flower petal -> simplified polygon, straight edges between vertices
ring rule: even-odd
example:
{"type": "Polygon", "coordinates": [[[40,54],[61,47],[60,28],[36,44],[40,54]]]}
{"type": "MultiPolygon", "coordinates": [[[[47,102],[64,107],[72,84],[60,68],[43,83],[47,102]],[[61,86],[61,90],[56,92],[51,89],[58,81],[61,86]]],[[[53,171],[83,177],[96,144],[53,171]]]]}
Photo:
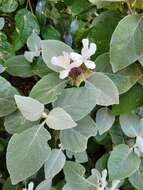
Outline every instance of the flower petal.
{"type": "Polygon", "coordinates": [[[66,63],[63,56],[54,57],[56,56],[52,57],[51,62],[53,65],[66,69],[67,69],[68,63],[66,65],[66,63]]]}
{"type": "Polygon", "coordinates": [[[87,49],[89,48],[89,39],[83,39],[82,42],[84,48],[87,49]]]}
{"type": "Polygon", "coordinates": [[[90,54],[90,56],[94,55],[96,51],[97,47],[95,43],[91,43],[90,46],[89,50],[90,54]]]}
{"type": "Polygon", "coordinates": [[[88,60],[84,62],[85,66],[90,69],[95,69],[96,67],[95,63],[93,61],[89,60],[88,60]]]}
{"type": "Polygon", "coordinates": [[[139,136],[137,136],[136,140],[136,144],[139,149],[142,154],[143,152],[143,138],[139,136]]]}
{"type": "Polygon", "coordinates": [[[59,77],[60,79],[64,79],[64,78],[68,77],[69,73],[70,73],[70,69],[68,69],[66,70],[60,71],[60,76],[59,77]]]}
{"type": "Polygon", "coordinates": [[[28,185],[28,190],[33,190],[34,186],[34,183],[32,182],[31,181],[28,185]]]}
{"type": "Polygon", "coordinates": [[[83,60],[82,56],[80,54],[73,52],[69,54],[71,55],[70,56],[72,60],[77,62],[81,63],[83,60]]]}

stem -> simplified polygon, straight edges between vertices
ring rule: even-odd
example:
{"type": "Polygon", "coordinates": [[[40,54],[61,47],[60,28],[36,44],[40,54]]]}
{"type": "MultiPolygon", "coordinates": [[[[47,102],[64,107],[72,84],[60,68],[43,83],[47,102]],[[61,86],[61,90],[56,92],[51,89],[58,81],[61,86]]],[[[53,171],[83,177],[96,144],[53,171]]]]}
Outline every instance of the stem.
{"type": "Polygon", "coordinates": [[[129,1],[129,0],[126,1],[128,8],[128,9],[130,13],[130,14],[134,14],[133,9],[132,11],[132,6],[129,1]]]}
{"type": "Polygon", "coordinates": [[[27,0],[26,6],[26,10],[27,9],[29,5],[30,10],[34,16],[34,13],[31,2],[30,0],[27,0]]]}

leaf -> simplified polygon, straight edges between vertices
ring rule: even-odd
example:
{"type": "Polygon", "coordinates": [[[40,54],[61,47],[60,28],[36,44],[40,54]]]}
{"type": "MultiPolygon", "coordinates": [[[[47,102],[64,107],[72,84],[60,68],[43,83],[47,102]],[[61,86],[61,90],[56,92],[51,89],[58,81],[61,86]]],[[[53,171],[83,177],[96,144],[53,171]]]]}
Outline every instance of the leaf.
{"type": "MultiPolygon", "coordinates": [[[[96,56],[109,51],[109,46],[112,34],[114,31],[118,23],[121,18],[122,17],[118,14],[114,12],[108,11],[102,13],[97,17],[96,17],[93,23],[93,26],[89,31],[87,36],[91,42],[95,42],[98,48],[97,49],[96,56]],[[108,19],[108,23],[107,21],[108,19]]],[[[101,0],[99,0],[100,2],[101,4],[101,0]]]]}
{"type": "Polygon", "coordinates": [[[37,122],[32,122],[25,119],[19,111],[17,111],[13,113],[12,114],[5,117],[4,125],[7,132],[11,134],[18,133],[20,133],[27,129],[28,129],[32,127],[37,124],[39,123],[37,122]]]}
{"type": "Polygon", "coordinates": [[[28,38],[34,30],[35,31],[38,33],[39,33],[40,29],[36,18],[31,12],[26,9],[20,9],[17,13],[15,18],[16,26],[15,30],[13,34],[13,45],[15,50],[17,50],[21,48],[26,42],[28,38]],[[20,42],[20,46],[19,44],[20,42]]]}
{"type": "Polygon", "coordinates": [[[71,52],[73,51],[70,46],[69,46],[62,42],[57,40],[44,40],[41,42],[42,48],[42,57],[47,66],[52,70],[56,71],[57,73],[60,69],[60,68],[56,66],[52,65],[51,61],[52,57],[57,56],[58,56],[62,55],[64,51],[67,52],[71,52]]]}
{"type": "Polygon", "coordinates": [[[77,125],[72,118],[64,109],[58,107],[56,108],[55,108],[51,111],[50,112],[48,115],[47,120],[46,118],[46,123],[49,127],[50,128],[57,130],[62,130],[66,129],[73,128],[77,125]]]}
{"type": "Polygon", "coordinates": [[[139,15],[128,15],[120,21],[112,36],[110,46],[110,61],[114,72],[115,72],[124,68],[138,60],[142,55],[143,44],[141,35],[142,37],[143,28],[142,30],[143,21],[143,17],[139,15]]]}
{"type": "Polygon", "coordinates": [[[97,186],[88,180],[89,179],[84,178],[84,176],[85,170],[83,166],[75,162],[68,161],[68,163],[67,161],[64,167],[64,172],[67,183],[70,188],[76,190],[82,189],[83,190],[94,190],[96,187],[97,186]]]}
{"type": "Polygon", "coordinates": [[[95,95],[96,103],[99,105],[107,106],[115,104],[119,104],[119,95],[118,90],[114,83],[113,83],[111,79],[104,74],[99,72],[95,72],[95,73],[91,75],[91,77],[87,80],[89,81],[91,86],[93,87],[91,88],[95,88],[95,95]]]}
{"type": "Polygon", "coordinates": [[[108,161],[108,167],[110,180],[120,180],[126,178],[130,176],[138,170],[140,165],[140,159],[128,146],[124,144],[119,144],[121,145],[116,146],[111,153],[111,154],[108,161]]]}
{"type": "Polygon", "coordinates": [[[0,117],[2,117],[8,115],[12,113],[16,110],[16,107],[14,99],[14,95],[19,93],[11,86],[11,85],[7,80],[0,76],[0,117]]]}
{"type": "Polygon", "coordinates": [[[95,97],[96,89],[91,86],[92,85],[87,84],[83,87],[77,88],[70,88],[64,89],[62,94],[54,104],[54,107],[61,107],[68,113],[69,113],[74,120],[75,121],[81,120],[83,118],[87,115],[92,111],[96,104],[96,99],[95,97]]]}
{"type": "Polygon", "coordinates": [[[51,190],[52,182],[52,180],[50,179],[45,179],[47,180],[42,181],[36,188],[35,190],[51,190]]]}
{"type": "Polygon", "coordinates": [[[51,138],[49,133],[45,128],[40,125],[41,126],[36,126],[29,129],[20,134],[17,134],[13,135],[9,142],[7,150],[7,156],[6,154],[7,162],[7,166],[12,182],[12,184],[16,184],[26,179],[36,173],[42,166],[47,159],[50,153],[50,149],[48,146],[47,141],[51,138]]]}
{"type": "Polygon", "coordinates": [[[5,71],[5,67],[3,67],[0,63],[0,74],[4,72],[5,71]]]}
{"type": "Polygon", "coordinates": [[[17,95],[16,94],[15,99],[16,103],[18,107],[18,108],[22,114],[27,120],[34,121],[39,120],[41,118],[42,114],[44,111],[44,105],[39,102],[36,100],[30,97],[19,96],[17,95]]]}
{"type": "Polygon", "coordinates": [[[25,59],[23,55],[19,55],[17,56],[13,56],[8,59],[5,64],[6,64],[7,69],[5,70],[11,75],[25,78],[33,76],[32,67],[32,65],[25,59]]]}
{"type": "Polygon", "coordinates": [[[135,109],[143,104],[143,98],[142,94],[143,88],[141,85],[136,84],[136,85],[132,87],[129,91],[124,94],[123,93],[120,97],[120,101],[119,99],[120,104],[118,105],[113,105],[112,109],[112,113],[115,115],[118,115],[130,113],[133,109],[135,109]]]}
{"type": "Polygon", "coordinates": [[[47,179],[55,177],[55,175],[57,175],[63,168],[65,164],[66,158],[64,154],[61,149],[53,149],[48,159],[45,163],[44,167],[45,177],[47,179]]]}
{"type": "Polygon", "coordinates": [[[120,124],[123,131],[127,136],[133,138],[138,136],[142,136],[143,134],[143,124],[142,124],[140,119],[139,116],[136,115],[136,114],[130,113],[132,114],[122,115],[120,117],[120,124]]]}
{"type": "Polygon", "coordinates": [[[102,108],[98,110],[96,114],[96,125],[100,135],[101,135],[108,131],[112,126],[115,120],[115,116],[112,115],[111,111],[107,108],[102,108]]]}
{"type": "Polygon", "coordinates": [[[0,6],[0,11],[7,13],[9,13],[13,12],[17,9],[18,5],[17,1],[15,0],[6,0],[8,1],[3,1],[1,6],[1,3],[0,6]]]}
{"type": "Polygon", "coordinates": [[[139,171],[137,171],[131,176],[129,178],[130,183],[138,190],[142,190],[143,188],[143,168],[142,161],[140,167],[138,170],[139,171]]]}
{"type": "Polygon", "coordinates": [[[4,26],[5,22],[4,18],[2,17],[0,17],[0,30],[2,30],[4,26]]]}
{"type": "Polygon", "coordinates": [[[36,85],[35,85],[30,93],[30,96],[36,99],[42,103],[44,104],[48,104],[52,102],[55,102],[57,99],[59,95],[61,95],[62,92],[66,85],[66,81],[63,81],[59,79],[59,76],[55,75],[57,74],[52,73],[45,76],[44,76],[41,80],[36,83],[36,85]]]}
{"type": "Polygon", "coordinates": [[[60,135],[60,139],[62,144],[65,149],[70,151],[74,153],[81,152],[85,151],[87,147],[87,145],[88,139],[92,136],[96,136],[97,132],[96,126],[94,121],[92,120],[90,116],[88,116],[86,117],[80,121],[78,123],[77,127],[74,127],[76,128],[61,131],[60,135]]]}
{"type": "Polygon", "coordinates": [[[76,162],[79,163],[84,163],[88,162],[88,156],[86,152],[86,151],[81,152],[77,152],[77,153],[66,150],[66,154],[68,158],[72,159],[74,155],[74,157],[76,162]]]}

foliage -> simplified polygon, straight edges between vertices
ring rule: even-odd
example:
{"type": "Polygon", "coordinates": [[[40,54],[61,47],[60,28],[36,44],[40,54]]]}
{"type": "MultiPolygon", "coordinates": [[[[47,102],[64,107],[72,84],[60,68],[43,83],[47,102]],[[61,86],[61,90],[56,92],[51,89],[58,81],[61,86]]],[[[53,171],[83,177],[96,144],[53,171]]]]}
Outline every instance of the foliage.
{"type": "Polygon", "coordinates": [[[5,190],[120,190],[143,190],[143,87],[143,15],[143,0],[137,0],[24,0],[0,0],[0,189],[5,190]]]}

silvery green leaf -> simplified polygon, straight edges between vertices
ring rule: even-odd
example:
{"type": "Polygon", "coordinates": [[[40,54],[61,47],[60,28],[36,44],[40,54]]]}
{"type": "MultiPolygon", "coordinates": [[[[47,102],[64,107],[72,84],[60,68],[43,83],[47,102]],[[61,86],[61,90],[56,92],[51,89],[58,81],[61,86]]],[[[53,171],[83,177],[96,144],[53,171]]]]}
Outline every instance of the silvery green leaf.
{"type": "Polygon", "coordinates": [[[46,123],[49,127],[50,128],[57,130],[62,130],[76,127],[77,124],[76,124],[72,118],[64,109],[58,107],[56,108],[55,108],[51,111],[50,112],[48,115],[47,120],[46,118],[46,123]]]}
{"type": "Polygon", "coordinates": [[[130,183],[138,190],[142,190],[143,188],[143,163],[141,162],[140,168],[139,168],[137,172],[136,172],[131,176],[129,178],[130,183]]]}
{"type": "Polygon", "coordinates": [[[52,178],[60,172],[63,168],[65,164],[66,158],[64,154],[61,149],[53,149],[51,152],[51,153],[48,159],[45,163],[44,167],[45,177],[47,179],[52,178]]]}
{"type": "Polygon", "coordinates": [[[12,113],[16,110],[16,105],[14,99],[14,95],[17,94],[18,94],[18,93],[15,88],[13,88],[9,82],[4,78],[0,76],[0,117],[2,117],[8,115],[12,113]]]}
{"type": "Polygon", "coordinates": [[[31,92],[30,91],[30,96],[33,98],[37,99],[39,101],[44,104],[46,104],[56,101],[59,95],[61,95],[61,94],[63,90],[66,85],[66,80],[60,80],[58,75],[54,73],[51,73],[45,76],[40,80],[39,80],[33,88],[31,92]]]}
{"type": "Polygon", "coordinates": [[[43,181],[36,187],[36,189],[34,190],[51,190],[52,183],[52,179],[47,179],[43,181]]]}
{"type": "Polygon", "coordinates": [[[79,190],[79,189],[86,190],[94,190],[96,189],[96,185],[89,180],[84,177],[85,171],[84,167],[81,165],[75,162],[68,161],[68,163],[67,161],[64,167],[64,172],[67,184],[72,188],[70,189],[79,190]]]}
{"type": "Polygon", "coordinates": [[[64,185],[65,186],[61,189],[64,190],[74,190],[68,185],[70,184],[68,184],[64,185]]]}
{"type": "Polygon", "coordinates": [[[69,129],[61,131],[60,135],[60,139],[62,144],[64,148],[65,149],[75,153],[80,152],[82,152],[86,150],[87,146],[88,139],[92,136],[96,136],[97,132],[97,129],[95,123],[91,118],[92,117],[88,116],[83,119],[79,121],[77,127],[73,128],[74,129],[69,129]]]}
{"type": "Polygon", "coordinates": [[[120,119],[120,124],[123,131],[128,137],[132,137],[141,136],[143,135],[143,124],[142,124],[140,119],[139,116],[138,116],[135,114],[130,113],[132,114],[122,115],[120,116],[119,121],[120,119]]]}
{"type": "Polygon", "coordinates": [[[34,121],[39,120],[41,118],[42,114],[44,111],[44,105],[39,102],[36,100],[30,97],[26,97],[17,95],[15,95],[15,100],[18,108],[22,114],[27,120],[34,121]]]}
{"type": "Polygon", "coordinates": [[[83,163],[88,162],[88,157],[86,151],[82,152],[77,152],[77,153],[66,150],[66,154],[68,158],[72,159],[73,155],[77,163],[83,163]]]}
{"type": "Polygon", "coordinates": [[[29,37],[27,41],[27,47],[28,47],[30,51],[40,51],[41,47],[41,40],[37,33],[36,32],[32,32],[32,33],[29,37]]]}
{"type": "Polygon", "coordinates": [[[54,104],[55,107],[61,107],[70,114],[75,121],[81,120],[83,118],[87,115],[92,111],[96,104],[96,97],[95,99],[96,90],[94,87],[89,84],[87,84],[83,87],[75,88],[70,88],[64,89],[62,94],[54,104]]]}
{"type": "Polygon", "coordinates": [[[93,88],[95,88],[95,96],[94,94],[96,101],[96,102],[98,105],[107,106],[115,104],[119,104],[119,93],[117,88],[113,82],[109,77],[104,74],[99,72],[96,72],[91,75],[91,76],[88,80],[88,81],[92,87],[93,88]]]}
{"type": "Polygon", "coordinates": [[[115,120],[115,116],[113,115],[112,115],[111,111],[107,108],[102,108],[98,110],[96,114],[96,125],[100,135],[101,135],[108,131],[112,126],[115,120]]]}
{"type": "Polygon", "coordinates": [[[7,150],[6,161],[7,159],[7,166],[12,182],[12,184],[16,184],[26,179],[36,173],[42,166],[47,159],[50,154],[51,151],[47,143],[47,142],[51,137],[48,131],[42,126],[36,126],[21,132],[23,133],[13,135],[9,142],[7,150]]]}
{"type": "Polygon", "coordinates": [[[42,57],[47,66],[51,69],[57,72],[60,70],[60,67],[54,66],[51,62],[52,57],[57,56],[59,56],[63,54],[63,52],[73,52],[72,48],[64,43],[60,41],[56,40],[42,40],[41,44],[42,46],[42,57]]]}
{"type": "Polygon", "coordinates": [[[18,111],[17,111],[13,113],[12,114],[5,117],[4,125],[7,132],[11,134],[18,133],[20,133],[27,129],[31,128],[32,127],[37,124],[38,124],[37,120],[36,122],[32,122],[28,120],[25,119],[22,114],[18,111]]]}
{"type": "Polygon", "coordinates": [[[116,146],[111,153],[110,158],[109,156],[108,164],[109,176],[110,180],[120,180],[126,178],[130,176],[138,170],[140,165],[140,158],[134,153],[132,149],[127,146],[129,145],[121,144],[117,146],[116,146]]]}
{"type": "Polygon", "coordinates": [[[25,51],[24,56],[27,61],[32,62],[33,62],[34,57],[39,57],[40,55],[40,51],[25,51]]]}
{"type": "Polygon", "coordinates": [[[120,21],[113,34],[111,39],[110,46],[110,60],[112,67],[113,71],[115,72],[124,68],[132,64],[138,60],[143,54],[142,50],[143,46],[142,40],[143,24],[143,18],[141,15],[137,14],[138,15],[129,15],[125,17],[120,21]]]}
{"type": "Polygon", "coordinates": [[[0,30],[2,30],[4,26],[5,22],[4,18],[2,17],[0,17],[0,30]]]}
{"type": "Polygon", "coordinates": [[[4,66],[0,64],[0,74],[4,72],[5,71],[5,67],[2,67],[4,66]]]}

